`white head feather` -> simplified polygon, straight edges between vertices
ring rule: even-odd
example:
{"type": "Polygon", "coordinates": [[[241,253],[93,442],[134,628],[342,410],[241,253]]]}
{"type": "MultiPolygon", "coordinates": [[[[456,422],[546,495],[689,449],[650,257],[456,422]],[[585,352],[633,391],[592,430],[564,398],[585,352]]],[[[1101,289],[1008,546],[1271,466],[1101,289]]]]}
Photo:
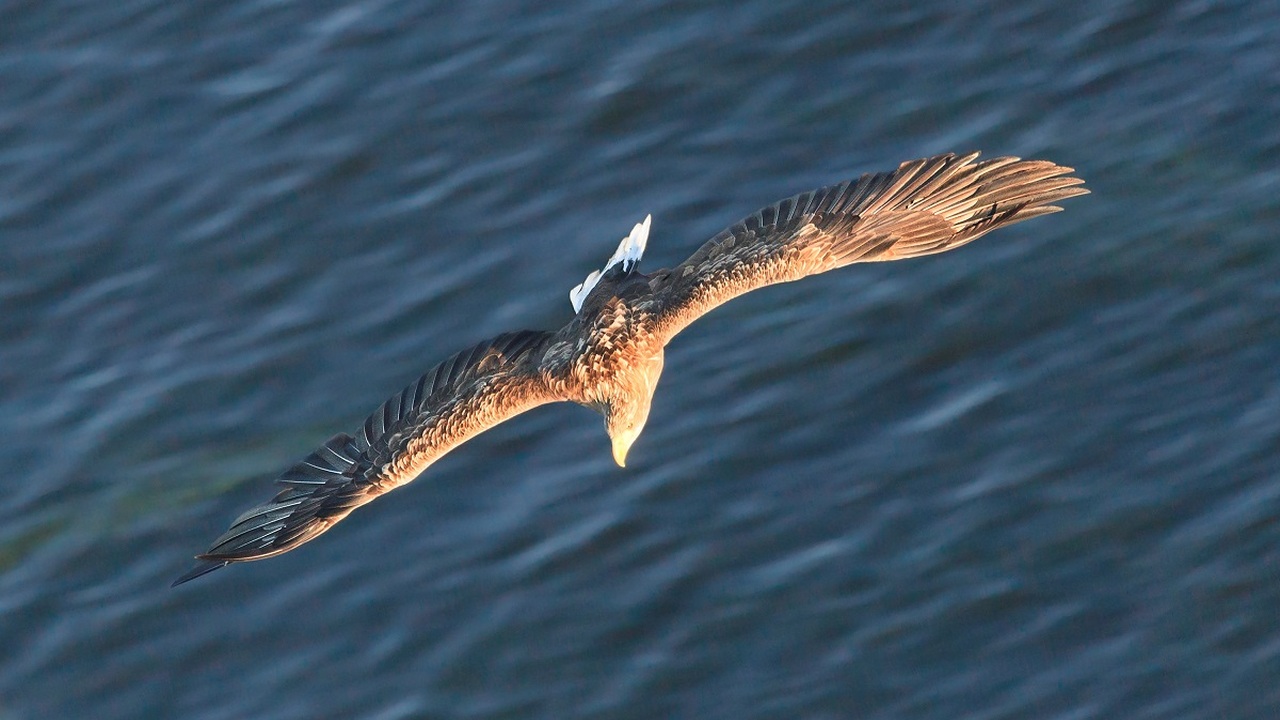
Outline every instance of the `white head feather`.
{"type": "Polygon", "coordinates": [[[623,238],[619,245],[602,270],[592,271],[585,280],[570,291],[569,296],[576,313],[580,311],[584,301],[598,283],[601,276],[615,266],[621,263],[624,271],[630,271],[640,260],[646,247],[651,221],[651,215],[647,215],[644,221],[635,225],[629,235],[623,238]]]}

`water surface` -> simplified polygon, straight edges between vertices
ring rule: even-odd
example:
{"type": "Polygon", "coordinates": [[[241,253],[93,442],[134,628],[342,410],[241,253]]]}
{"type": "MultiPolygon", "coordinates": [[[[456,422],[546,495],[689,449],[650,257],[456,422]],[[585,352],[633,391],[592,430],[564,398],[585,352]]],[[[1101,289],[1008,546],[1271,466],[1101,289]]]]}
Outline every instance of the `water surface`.
{"type": "Polygon", "coordinates": [[[1280,122],[1280,6],[1267,2],[1051,3],[744,2],[416,3],[410,2],[10,2],[0,26],[0,467],[0,718],[375,718],[1273,718],[1280,707],[1280,525],[1280,122]],[[553,328],[571,316],[567,294],[647,212],[655,215],[646,268],[675,264],[722,227],[774,199],[924,155],[971,150],[1051,159],[1077,168],[1095,194],[950,255],[854,268],[744,297],[695,324],[672,345],[647,430],[619,471],[597,415],[573,406],[540,408],[465,445],[423,476],[294,554],[225,570],[171,592],[166,585],[238,512],[268,496],[274,475],[453,351],[511,328],[553,328]]]}

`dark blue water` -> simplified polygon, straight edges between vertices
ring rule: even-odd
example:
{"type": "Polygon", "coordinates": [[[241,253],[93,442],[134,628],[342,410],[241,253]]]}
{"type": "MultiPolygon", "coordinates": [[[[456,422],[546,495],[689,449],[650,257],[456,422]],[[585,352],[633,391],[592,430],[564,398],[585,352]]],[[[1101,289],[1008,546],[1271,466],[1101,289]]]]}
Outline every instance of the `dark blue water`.
{"type": "Polygon", "coordinates": [[[64,718],[1037,718],[1275,718],[1280,709],[1280,4],[1273,2],[594,2],[538,3],[59,1],[6,3],[0,22],[0,468],[0,719],[64,718]],[[1051,159],[1077,168],[1095,194],[954,253],[910,262],[863,266],[756,293],[716,311],[674,341],[646,432],[619,471],[598,416],[570,405],[543,408],[489,432],[301,550],[169,590],[168,584],[240,511],[270,495],[272,477],[444,356],[502,330],[557,327],[572,315],[567,294],[647,212],[655,215],[646,268],[675,264],[721,227],[779,197],[937,152],[973,150],[1051,159]]]}

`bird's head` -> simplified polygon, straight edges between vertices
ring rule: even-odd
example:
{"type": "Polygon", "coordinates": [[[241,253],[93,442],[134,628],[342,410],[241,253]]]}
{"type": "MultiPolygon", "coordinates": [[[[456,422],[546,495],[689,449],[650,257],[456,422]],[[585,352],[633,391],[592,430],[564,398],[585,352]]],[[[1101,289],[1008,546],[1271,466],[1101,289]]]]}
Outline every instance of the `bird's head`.
{"type": "Polygon", "coordinates": [[[629,391],[611,399],[604,408],[606,429],[611,439],[613,456],[619,467],[624,467],[627,453],[644,428],[650,410],[652,397],[663,368],[663,354],[661,351],[641,365],[638,372],[631,376],[634,382],[630,383],[629,391]]]}
{"type": "Polygon", "coordinates": [[[620,468],[624,467],[627,454],[631,446],[640,435],[646,422],[650,403],[646,401],[641,408],[635,405],[624,407],[612,406],[606,413],[606,429],[611,440],[613,457],[620,468]]]}

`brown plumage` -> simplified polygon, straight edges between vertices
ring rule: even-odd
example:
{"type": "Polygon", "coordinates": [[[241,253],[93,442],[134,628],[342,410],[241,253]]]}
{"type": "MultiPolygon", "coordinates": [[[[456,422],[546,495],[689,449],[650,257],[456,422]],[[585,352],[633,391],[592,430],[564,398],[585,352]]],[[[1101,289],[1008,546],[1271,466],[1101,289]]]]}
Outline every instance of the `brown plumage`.
{"type": "Polygon", "coordinates": [[[967,156],[946,155],[904,163],[895,172],[874,174],[792,197],[765,208],[714,236],[682,264],[647,275],[635,271],[648,234],[648,221],[636,227],[601,273],[594,273],[570,294],[577,315],[557,332],[525,331],[504,334],[461,352],[432,369],[376,410],[353,436],[340,433],[277,479],[284,487],[275,497],[241,515],[174,586],[234,562],[262,559],[286,552],[321,534],[357,507],[411,480],[448,451],[489,428],[536,406],[557,401],[574,401],[602,412],[619,466],[643,428],[663,363],[663,348],[682,328],[724,302],[751,290],[861,262],[896,260],[947,251],[965,244],[998,227],[1062,210],[1053,203],[1087,192],[1065,166],[1007,157],[977,162],[975,153],[967,156]]]}

